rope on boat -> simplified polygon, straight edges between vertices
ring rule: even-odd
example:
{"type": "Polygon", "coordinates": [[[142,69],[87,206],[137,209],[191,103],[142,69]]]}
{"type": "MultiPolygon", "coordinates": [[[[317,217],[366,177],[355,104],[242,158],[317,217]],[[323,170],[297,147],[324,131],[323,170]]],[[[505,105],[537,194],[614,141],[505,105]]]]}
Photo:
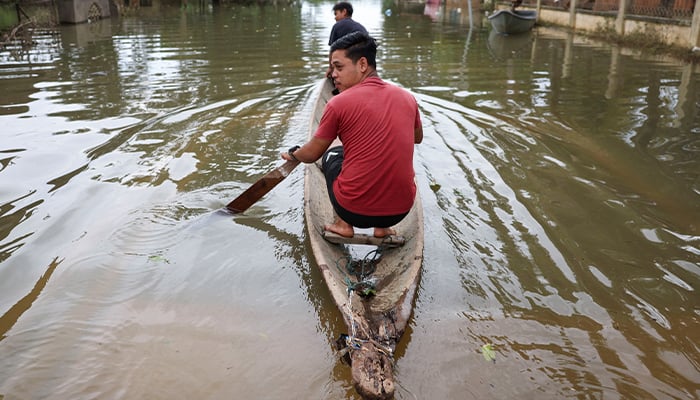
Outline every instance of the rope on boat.
{"type": "MultiPolygon", "coordinates": [[[[350,361],[349,352],[360,349],[364,343],[372,343],[378,351],[393,359],[393,351],[391,347],[380,343],[371,339],[361,339],[357,337],[357,327],[352,309],[352,292],[355,291],[361,297],[371,296],[376,294],[376,278],[371,276],[376,270],[377,263],[381,256],[383,251],[390,247],[385,245],[379,245],[377,248],[367,253],[363,259],[354,261],[350,255],[336,259],[336,267],[343,276],[347,287],[348,301],[346,304],[346,311],[348,318],[351,331],[349,335],[341,334],[337,341],[339,358],[346,360],[349,365],[350,361]],[[352,276],[356,279],[353,281],[350,276],[352,276]],[[346,264],[341,266],[342,261],[346,264]]],[[[324,231],[319,229],[319,235],[324,231]]],[[[364,334],[368,337],[368,332],[364,334]]]]}
{"type": "MultiPolygon", "coordinates": [[[[381,245],[379,245],[374,249],[366,254],[364,258],[359,260],[354,260],[349,254],[336,260],[336,267],[344,277],[344,281],[348,289],[348,293],[354,290],[362,297],[371,296],[376,294],[376,279],[370,276],[376,271],[377,262],[380,258],[384,250],[389,248],[390,241],[388,235],[383,240],[381,245]],[[340,265],[343,259],[345,263],[344,268],[340,265]],[[354,282],[349,276],[355,277],[354,282]]],[[[317,228],[319,234],[323,236],[323,230],[317,228]]]]}
{"type": "Polygon", "coordinates": [[[344,257],[345,263],[345,268],[341,267],[342,258],[336,261],[336,266],[340,272],[344,275],[344,279],[347,286],[348,300],[346,305],[351,331],[349,335],[341,335],[338,342],[344,342],[345,347],[338,353],[341,358],[346,356],[349,352],[360,349],[364,343],[371,342],[375,347],[379,351],[392,358],[393,352],[391,348],[371,339],[366,340],[357,338],[357,326],[355,322],[352,307],[352,292],[354,291],[361,297],[371,296],[376,294],[376,285],[377,281],[375,277],[371,276],[376,270],[376,265],[381,256],[384,246],[378,246],[377,248],[367,253],[363,259],[357,260],[353,260],[351,256],[344,257]],[[350,276],[356,277],[354,282],[350,276]]]}
{"type": "Polygon", "coordinates": [[[376,278],[371,276],[376,270],[376,265],[381,255],[383,248],[380,246],[366,254],[364,258],[359,260],[354,260],[349,255],[344,257],[345,265],[343,268],[341,265],[343,258],[336,261],[336,266],[340,272],[344,275],[344,279],[349,295],[351,291],[356,291],[358,295],[364,297],[376,294],[376,278]],[[351,279],[351,276],[355,278],[355,280],[351,279]]]}
{"type": "Polygon", "coordinates": [[[365,343],[369,343],[373,344],[375,349],[385,355],[391,360],[393,360],[393,352],[392,348],[388,346],[371,339],[361,339],[356,337],[356,327],[351,307],[352,291],[349,291],[348,313],[350,321],[351,331],[350,335],[341,334],[339,339],[337,341],[339,348],[338,357],[344,360],[348,365],[351,364],[350,352],[360,350],[365,343]]]}
{"type": "MultiPolygon", "coordinates": [[[[349,357],[349,352],[361,349],[362,345],[365,343],[372,343],[377,351],[382,353],[391,359],[393,359],[393,353],[392,349],[388,346],[379,343],[373,340],[364,340],[356,338],[352,338],[347,335],[342,335],[338,340],[338,344],[342,343],[343,347],[338,353],[338,357],[342,359],[347,356],[349,357]]],[[[349,359],[346,359],[347,364],[351,363],[349,359]]]]}

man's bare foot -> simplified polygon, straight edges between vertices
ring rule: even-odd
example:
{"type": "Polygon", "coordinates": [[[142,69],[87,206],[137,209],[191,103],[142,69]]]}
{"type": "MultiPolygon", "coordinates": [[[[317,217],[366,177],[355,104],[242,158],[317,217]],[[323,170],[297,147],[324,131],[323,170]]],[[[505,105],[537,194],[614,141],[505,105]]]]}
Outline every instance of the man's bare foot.
{"type": "Polygon", "coordinates": [[[333,224],[325,225],[324,228],[326,230],[347,238],[352,238],[354,235],[354,229],[351,225],[340,219],[336,219],[336,220],[333,224]]]}
{"type": "Polygon", "coordinates": [[[391,228],[374,228],[374,237],[381,238],[391,235],[396,235],[396,231],[391,228]]]}

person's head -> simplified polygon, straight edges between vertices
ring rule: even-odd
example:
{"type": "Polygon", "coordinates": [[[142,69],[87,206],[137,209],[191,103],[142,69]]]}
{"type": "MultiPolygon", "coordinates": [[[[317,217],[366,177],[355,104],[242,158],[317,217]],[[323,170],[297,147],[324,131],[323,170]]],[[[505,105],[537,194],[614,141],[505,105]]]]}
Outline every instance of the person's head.
{"type": "Polygon", "coordinates": [[[351,4],[347,2],[340,2],[335,4],[333,8],[334,15],[336,22],[346,18],[351,18],[353,13],[353,8],[351,4]]]}
{"type": "Polygon", "coordinates": [[[338,39],[331,45],[330,54],[330,62],[333,70],[331,75],[337,88],[342,91],[351,87],[360,82],[370,74],[376,70],[376,58],[377,44],[374,38],[363,32],[352,32],[338,39]]]}

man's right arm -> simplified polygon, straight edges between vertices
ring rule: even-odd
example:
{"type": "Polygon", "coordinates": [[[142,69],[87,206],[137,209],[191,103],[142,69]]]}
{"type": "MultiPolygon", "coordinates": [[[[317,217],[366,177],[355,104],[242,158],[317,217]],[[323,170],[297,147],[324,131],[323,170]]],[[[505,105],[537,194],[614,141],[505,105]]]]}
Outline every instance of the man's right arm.
{"type": "Polygon", "coordinates": [[[305,163],[312,163],[319,159],[328,148],[332,142],[328,140],[319,138],[314,136],[311,140],[293,152],[293,157],[288,153],[282,153],[281,157],[286,160],[296,159],[298,161],[305,163]]]}

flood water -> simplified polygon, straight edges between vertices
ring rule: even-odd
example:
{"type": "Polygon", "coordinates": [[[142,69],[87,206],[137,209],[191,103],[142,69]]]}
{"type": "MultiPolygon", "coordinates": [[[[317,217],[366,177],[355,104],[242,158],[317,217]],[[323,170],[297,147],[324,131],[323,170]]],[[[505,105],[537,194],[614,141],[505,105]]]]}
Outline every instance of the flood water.
{"type": "MultiPolygon", "coordinates": [[[[75,26],[35,36],[32,49],[13,48],[0,53],[0,399],[356,399],[348,367],[338,361],[332,345],[345,328],[311,256],[303,219],[303,167],[299,168],[246,213],[234,216],[216,212],[280,162],[279,152],[304,141],[313,99],[324,71],[333,2],[271,7],[166,6],[155,3],[128,17],[75,26]]],[[[693,66],[585,40],[549,27],[511,38],[492,35],[478,14],[470,26],[456,9],[433,20],[419,13],[385,12],[379,0],[354,1],[356,19],[380,40],[379,74],[413,92],[419,103],[425,130],[425,141],[416,147],[416,170],[426,221],[424,264],[412,318],[396,353],[397,399],[688,399],[700,396],[700,73],[693,66]],[[480,350],[491,343],[497,359],[488,362],[480,350]]]]}

